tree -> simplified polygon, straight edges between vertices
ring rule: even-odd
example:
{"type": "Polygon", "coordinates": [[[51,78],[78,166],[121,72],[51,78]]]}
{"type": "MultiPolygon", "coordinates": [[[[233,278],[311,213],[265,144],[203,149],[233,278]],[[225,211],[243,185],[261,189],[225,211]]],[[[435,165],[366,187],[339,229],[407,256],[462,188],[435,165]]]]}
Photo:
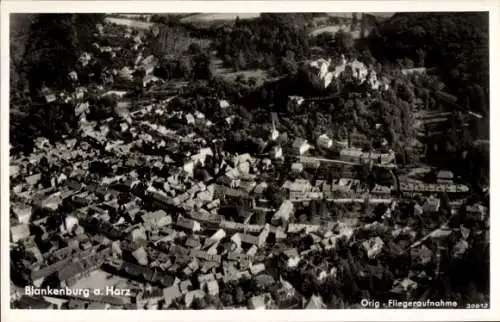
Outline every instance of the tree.
{"type": "Polygon", "coordinates": [[[335,39],[335,34],[334,34],[331,32],[322,32],[316,36],[314,40],[316,45],[320,47],[326,48],[330,47],[330,46],[335,39]]]}
{"type": "Polygon", "coordinates": [[[417,52],[417,58],[418,63],[417,67],[425,67],[426,51],[422,49],[418,49],[417,52]]]}
{"type": "Polygon", "coordinates": [[[192,74],[193,70],[193,62],[190,57],[182,57],[184,58],[180,58],[177,62],[176,73],[173,75],[178,75],[175,77],[184,78],[190,78],[192,74]]]}
{"type": "Polygon", "coordinates": [[[249,86],[254,87],[257,85],[257,78],[254,76],[252,76],[248,78],[248,82],[247,80],[249,86]]]}
{"type": "Polygon", "coordinates": [[[212,78],[213,74],[210,58],[207,54],[203,53],[199,55],[198,55],[193,58],[193,77],[198,80],[207,80],[212,78]]]}
{"type": "Polygon", "coordinates": [[[410,69],[414,67],[413,59],[412,61],[410,58],[406,57],[403,60],[403,67],[406,68],[410,69]]]}
{"type": "Polygon", "coordinates": [[[351,31],[354,31],[356,28],[359,22],[358,15],[358,13],[352,13],[352,15],[351,28],[350,26],[351,31]]]}
{"type": "Polygon", "coordinates": [[[223,305],[225,306],[223,307],[229,307],[233,305],[233,296],[230,294],[226,292],[223,292],[220,297],[223,305]]]}
{"type": "Polygon", "coordinates": [[[83,13],[81,14],[74,14],[72,19],[74,25],[77,30],[77,35],[78,43],[79,47],[85,50],[89,50],[92,46],[92,44],[96,38],[94,35],[97,31],[97,24],[104,24],[105,14],[99,13],[83,13]]]}
{"type": "Polygon", "coordinates": [[[259,18],[250,20],[242,20],[230,27],[219,29],[214,45],[219,57],[221,58],[226,66],[231,66],[238,70],[249,68],[268,68],[278,65],[282,57],[287,56],[287,51],[293,52],[297,59],[302,59],[308,54],[309,48],[309,38],[306,23],[307,19],[300,15],[292,14],[275,14],[263,13],[259,18]]]}
{"type": "Polygon", "coordinates": [[[235,303],[239,304],[243,304],[245,301],[245,294],[243,290],[239,285],[237,288],[236,286],[234,297],[235,303]]]}
{"type": "Polygon", "coordinates": [[[298,73],[298,66],[295,60],[292,59],[287,57],[283,57],[280,62],[279,71],[280,69],[281,74],[292,76],[298,73]]]}
{"type": "Polygon", "coordinates": [[[194,55],[198,55],[202,53],[202,49],[200,45],[197,43],[191,43],[188,48],[188,54],[194,55]]]}
{"type": "Polygon", "coordinates": [[[197,298],[194,298],[192,305],[193,309],[197,310],[201,310],[206,308],[207,307],[207,303],[204,298],[200,298],[196,297],[197,298]]]}
{"type": "Polygon", "coordinates": [[[438,67],[438,71],[444,79],[449,78],[446,82],[453,94],[459,94],[461,85],[453,84],[448,76],[452,70],[457,69],[463,74],[462,78],[469,77],[468,82],[477,83],[486,89],[489,83],[489,75],[488,71],[489,54],[487,50],[489,38],[488,29],[488,18],[485,13],[471,12],[452,15],[444,13],[398,13],[378,26],[378,33],[372,33],[369,38],[369,46],[375,57],[379,59],[386,58],[393,61],[407,57],[416,62],[419,67],[429,66],[438,67]]]}
{"type": "Polygon", "coordinates": [[[349,52],[352,48],[354,44],[354,40],[351,33],[343,31],[344,30],[339,30],[335,35],[335,43],[337,47],[338,48],[339,48],[341,52],[349,52]]]}
{"type": "Polygon", "coordinates": [[[94,39],[94,33],[97,29],[95,24],[103,22],[104,15],[98,14],[39,14],[31,26],[27,42],[27,46],[23,60],[23,71],[27,73],[31,94],[36,95],[40,87],[44,84],[50,87],[63,88],[67,85],[67,81],[68,73],[75,68],[79,56],[82,51],[89,50],[94,39]]]}
{"type": "Polygon", "coordinates": [[[52,87],[63,88],[66,82],[68,74],[76,64],[78,58],[77,41],[76,31],[73,27],[72,18],[72,14],[40,14],[30,29],[30,35],[28,41],[28,47],[25,53],[24,62],[24,69],[28,75],[30,89],[32,96],[36,96],[42,84],[52,87]]]}

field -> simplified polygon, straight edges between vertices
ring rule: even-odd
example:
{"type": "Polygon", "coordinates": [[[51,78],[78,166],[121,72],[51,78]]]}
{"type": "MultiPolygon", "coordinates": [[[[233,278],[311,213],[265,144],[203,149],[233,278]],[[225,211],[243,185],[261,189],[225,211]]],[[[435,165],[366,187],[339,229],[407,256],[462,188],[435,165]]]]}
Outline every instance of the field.
{"type": "Polygon", "coordinates": [[[153,23],[133,19],[121,18],[111,17],[107,17],[106,20],[107,22],[130,27],[136,29],[143,29],[143,30],[151,28],[152,25],[153,27],[153,23]]]}
{"type": "Polygon", "coordinates": [[[346,25],[332,25],[328,26],[324,26],[316,29],[310,32],[310,36],[314,37],[322,33],[328,32],[334,34],[341,30],[351,33],[352,37],[355,39],[359,39],[361,36],[361,31],[359,30],[350,31],[350,27],[346,25]]]}
{"type": "Polygon", "coordinates": [[[235,71],[230,68],[223,67],[221,59],[212,59],[212,65],[214,68],[214,73],[218,76],[227,81],[235,81],[238,76],[240,75],[247,80],[252,77],[256,77],[256,85],[261,85],[265,81],[269,79],[267,71],[261,69],[243,70],[239,71],[235,71]]]}
{"type": "Polygon", "coordinates": [[[261,13],[255,12],[257,13],[203,13],[192,15],[186,17],[181,19],[181,22],[186,23],[206,22],[217,21],[230,21],[235,20],[238,16],[240,20],[241,19],[253,19],[259,17],[261,13]]]}

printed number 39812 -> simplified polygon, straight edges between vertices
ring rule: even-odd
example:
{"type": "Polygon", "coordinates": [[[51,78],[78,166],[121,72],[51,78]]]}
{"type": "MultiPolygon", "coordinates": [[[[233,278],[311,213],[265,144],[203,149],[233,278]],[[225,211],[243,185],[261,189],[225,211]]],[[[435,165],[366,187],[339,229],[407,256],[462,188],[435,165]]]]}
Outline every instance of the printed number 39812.
{"type": "Polygon", "coordinates": [[[488,303],[477,303],[473,304],[466,304],[466,309],[488,309],[489,306],[488,303]]]}

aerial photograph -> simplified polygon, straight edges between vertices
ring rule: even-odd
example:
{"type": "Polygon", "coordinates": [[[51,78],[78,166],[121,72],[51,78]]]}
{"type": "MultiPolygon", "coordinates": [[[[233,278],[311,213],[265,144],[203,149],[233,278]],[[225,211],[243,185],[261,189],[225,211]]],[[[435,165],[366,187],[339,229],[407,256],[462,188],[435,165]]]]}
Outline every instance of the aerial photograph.
{"type": "Polygon", "coordinates": [[[9,18],[9,200],[10,308],[53,310],[148,310],[417,309],[490,309],[490,128],[489,12],[398,12],[88,13],[10,13],[9,18]]]}

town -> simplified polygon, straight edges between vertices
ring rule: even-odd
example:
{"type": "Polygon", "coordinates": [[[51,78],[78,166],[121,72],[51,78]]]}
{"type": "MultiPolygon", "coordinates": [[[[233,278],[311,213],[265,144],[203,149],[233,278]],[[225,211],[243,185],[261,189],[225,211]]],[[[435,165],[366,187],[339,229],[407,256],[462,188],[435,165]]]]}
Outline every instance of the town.
{"type": "MultiPolygon", "coordinates": [[[[411,65],[384,69],[358,58],[343,46],[341,51],[312,53],[297,66],[263,79],[204,77],[213,68],[212,55],[203,55],[201,31],[190,31],[189,56],[192,62],[184,66],[173,58],[159,56],[153,46],[180,46],[180,38],[169,44],[171,37],[161,26],[170,26],[145,13],[138,17],[111,15],[98,23],[89,50],[79,54],[70,72],[65,75],[64,89],[43,83],[28,104],[43,114],[25,119],[21,116],[29,112],[11,110],[11,151],[10,151],[10,261],[11,307],[21,309],[326,309],[326,308],[363,308],[362,299],[377,301],[455,300],[461,308],[467,303],[489,303],[489,182],[486,167],[490,161],[479,162],[485,138],[476,134],[488,115],[479,109],[468,109],[462,98],[450,93],[432,70],[411,65]],[[31,151],[19,148],[32,127],[47,121],[47,125],[33,137],[31,151]],[[58,295],[41,296],[25,292],[29,289],[56,289],[89,290],[88,292],[59,292],[58,295]],[[464,133],[474,133],[467,143],[456,144],[452,153],[445,137],[457,136],[466,141],[464,133]],[[171,80],[189,66],[197,80],[171,80]],[[137,28],[121,21],[137,21],[147,26],[137,28]]],[[[341,16],[342,24],[360,24],[355,29],[358,38],[368,33],[367,17],[341,16]]],[[[218,52],[227,50],[226,58],[233,54],[227,45],[219,43],[218,52]]],[[[237,18],[236,25],[247,23],[245,18],[237,18]]],[[[334,47],[347,39],[333,39],[334,47]]],[[[239,57],[250,66],[250,58],[239,57]]],[[[316,19],[318,27],[326,18],[316,19]]]]}

